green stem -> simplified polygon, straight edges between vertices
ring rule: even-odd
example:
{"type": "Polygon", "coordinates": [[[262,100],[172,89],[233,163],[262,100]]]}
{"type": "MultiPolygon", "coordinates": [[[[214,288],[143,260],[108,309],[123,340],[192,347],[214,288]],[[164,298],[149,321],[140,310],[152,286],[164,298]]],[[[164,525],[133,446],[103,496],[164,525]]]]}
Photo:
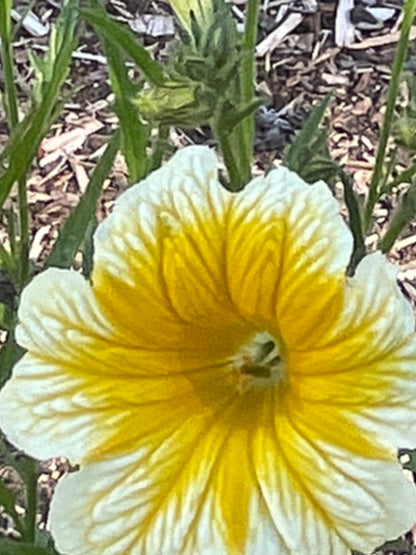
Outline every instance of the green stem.
{"type": "MultiPolygon", "coordinates": [[[[248,0],[245,30],[244,41],[243,45],[244,57],[242,63],[241,73],[242,81],[242,100],[244,104],[250,103],[254,97],[255,89],[254,83],[255,79],[255,49],[257,38],[257,33],[259,6],[259,0],[248,0]]],[[[253,127],[253,122],[251,122],[251,127],[253,127]]]]}
{"type": "Polygon", "coordinates": [[[23,178],[18,181],[18,226],[20,238],[19,249],[18,248],[19,258],[18,263],[19,273],[18,278],[20,291],[22,290],[27,283],[29,278],[29,231],[28,208],[26,182],[23,178]]]}
{"type": "Polygon", "coordinates": [[[25,483],[26,483],[26,495],[27,499],[26,516],[26,535],[25,540],[31,543],[35,543],[37,526],[36,525],[37,499],[37,477],[38,463],[32,459],[26,462],[27,471],[25,483]]]}
{"type": "Polygon", "coordinates": [[[396,52],[392,70],[392,74],[389,86],[386,108],[386,110],[380,135],[380,139],[373,173],[369,188],[369,194],[364,215],[364,227],[367,232],[370,228],[372,215],[374,207],[380,195],[380,184],[383,172],[383,167],[388,140],[390,135],[395,106],[397,96],[399,87],[401,71],[406,57],[410,31],[413,21],[414,15],[416,8],[416,0],[406,0],[404,8],[404,18],[402,24],[401,33],[396,52]]]}
{"type": "MultiPolygon", "coordinates": [[[[243,46],[243,56],[241,66],[241,105],[248,105],[253,101],[255,93],[255,47],[257,39],[257,33],[259,6],[259,0],[248,0],[246,16],[245,32],[243,46]]],[[[241,126],[239,145],[239,156],[243,174],[243,178],[246,183],[249,180],[251,175],[251,162],[253,149],[254,133],[254,114],[252,113],[242,121],[241,126]]]]}
{"type": "Polygon", "coordinates": [[[216,137],[218,141],[222,155],[223,155],[225,165],[227,169],[229,181],[229,187],[231,191],[237,191],[241,189],[244,185],[244,181],[241,176],[239,170],[238,163],[233,152],[229,134],[223,131],[219,128],[216,133],[216,137]]]}
{"type": "Polygon", "coordinates": [[[158,135],[152,156],[151,161],[151,169],[152,171],[157,169],[161,166],[163,159],[164,154],[169,146],[168,141],[170,131],[170,127],[168,125],[160,124],[158,130],[158,135]]]}
{"type": "Polygon", "coordinates": [[[393,217],[385,234],[379,243],[378,247],[381,252],[385,253],[389,252],[396,240],[402,232],[410,223],[414,218],[416,211],[416,183],[412,183],[409,188],[403,196],[395,210],[393,217]]]}
{"type": "Polygon", "coordinates": [[[5,214],[7,225],[7,234],[9,239],[11,255],[16,259],[17,259],[16,255],[17,251],[16,239],[15,224],[15,216],[13,208],[10,202],[10,208],[3,208],[3,213],[5,214]]]}
{"type": "Polygon", "coordinates": [[[222,154],[227,171],[229,180],[228,187],[231,191],[239,191],[244,185],[244,180],[240,172],[240,158],[235,156],[232,144],[230,140],[232,136],[228,130],[224,129],[223,120],[224,120],[223,107],[219,106],[210,123],[215,138],[218,143],[220,150],[222,154]]]}
{"type": "MultiPolygon", "coordinates": [[[[10,131],[13,132],[19,122],[17,95],[13,69],[13,54],[11,40],[10,11],[5,3],[1,12],[1,59],[3,64],[5,77],[6,102],[10,131]]],[[[29,270],[29,241],[28,218],[28,209],[26,183],[24,177],[18,180],[18,233],[20,240],[16,255],[17,259],[19,288],[22,289],[28,280],[29,270]]],[[[15,238],[10,242],[15,242],[15,238]]]]}
{"type": "Polygon", "coordinates": [[[6,101],[8,120],[9,118],[10,132],[14,129],[18,123],[17,93],[16,88],[13,69],[13,58],[12,47],[10,39],[10,25],[6,20],[6,18],[10,18],[10,12],[7,12],[7,7],[3,7],[0,13],[2,20],[1,31],[1,58],[3,66],[5,81],[6,101]]]}
{"type": "Polygon", "coordinates": [[[393,188],[401,184],[401,183],[405,183],[410,182],[412,178],[416,173],[416,163],[415,163],[405,170],[399,175],[390,182],[383,188],[382,193],[387,193],[391,192],[393,188]]]}

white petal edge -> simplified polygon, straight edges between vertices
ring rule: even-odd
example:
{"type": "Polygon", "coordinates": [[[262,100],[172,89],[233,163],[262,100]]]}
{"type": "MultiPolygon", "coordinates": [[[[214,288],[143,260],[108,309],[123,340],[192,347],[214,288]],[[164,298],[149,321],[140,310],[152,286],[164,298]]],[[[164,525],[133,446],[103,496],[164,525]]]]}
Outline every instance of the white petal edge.
{"type": "Polygon", "coordinates": [[[211,150],[205,147],[193,146],[179,150],[165,165],[153,172],[144,180],[132,186],[117,199],[113,212],[98,226],[94,236],[94,266],[102,265],[105,269],[110,265],[112,273],[122,278],[128,277],[129,273],[126,261],[121,258],[125,242],[140,251],[144,249],[141,236],[153,238],[156,225],[154,210],[148,207],[158,207],[162,212],[164,208],[176,210],[183,223],[193,217],[189,212],[189,198],[203,213],[213,209],[222,214],[224,207],[224,199],[231,195],[218,182],[216,157],[211,150]],[[122,230],[125,231],[117,243],[116,239],[122,230]],[[209,207],[207,202],[208,196],[211,201],[209,207]]]}
{"type": "Polygon", "coordinates": [[[0,392],[0,426],[13,444],[37,458],[44,459],[54,456],[66,456],[75,461],[82,459],[87,446],[93,448],[90,439],[95,418],[99,418],[99,412],[92,411],[92,400],[85,394],[86,380],[71,372],[65,372],[65,365],[75,361],[94,335],[105,341],[113,338],[113,331],[95,303],[90,286],[83,277],[75,272],[51,268],[35,277],[23,292],[19,312],[20,324],[17,329],[17,341],[29,351],[14,367],[12,376],[0,392]]]}
{"type": "MultiPolygon", "coordinates": [[[[61,373],[55,365],[49,365],[26,354],[23,359],[14,367],[13,376],[6,384],[0,393],[0,426],[8,438],[16,447],[41,460],[59,456],[66,456],[74,463],[81,461],[90,450],[97,446],[93,444],[93,436],[97,440],[97,432],[102,424],[102,413],[93,410],[92,401],[83,391],[85,387],[85,381],[69,374],[61,373]]],[[[107,421],[106,426],[111,424],[107,421]]]]}
{"type": "Polygon", "coordinates": [[[371,453],[361,456],[343,448],[319,439],[309,439],[306,430],[309,422],[303,422],[299,428],[299,416],[288,423],[293,429],[292,433],[283,425],[278,435],[282,438],[282,452],[288,466],[293,472],[306,495],[315,500],[315,506],[326,515],[334,530],[346,545],[355,550],[369,553],[387,540],[391,540],[409,530],[416,521],[416,491],[414,485],[405,476],[392,450],[386,452],[388,460],[379,460],[371,453]],[[285,443],[285,435],[291,436],[290,443],[285,443]]]}
{"type": "MultiPolygon", "coordinates": [[[[136,462],[141,453],[133,453],[115,459],[99,462],[67,476],[58,484],[51,504],[49,527],[59,550],[64,555],[159,555],[231,555],[230,546],[226,545],[224,537],[224,524],[217,506],[221,492],[210,490],[204,493],[204,486],[196,483],[169,504],[168,509],[156,514],[151,522],[146,524],[152,531],[138,543],[136,539],[146,512],[145,503],[141,509],[141,493],[152,487],[145,477],[147,471],[136,462]],[[192,526],[194,539],[183,542],[188,528],[192,526]],[[200,503],[198,521],[194,522],[195,505],[200,503]],[[203,494],[204,498],[198,501],[198,496],[203,494]]],[[[262,480],[261,495],[266,495],[265,499],[261,499],[258,494],[253,495],[250,507],[249,531],[246,548],[238,555],[280,554],[305,553],[308,548],[319,548],[322,555],[350,555],[349,550],[333,530],[329,530],[304,497],[294,495],[292,491],[275,486],[271,492],[262,480]],[[265,516],[265,504],[271,512],[277,500],[277,512],[265,516]]],[[[234,472],[235,468],[228,468],[225,473],[234,472]]],[[[273,472],[268,479],[275,483],[273,472]]],[[[237,505],[234,518],[239,518],[237,505]]],[[[279,486],[289,485],[279,480],[279,486]]],[[[254,488],[258,485],[254,483],[249,486],[254,488]]]]}
{"type": "Polygon", "coordinates": [[[32,353],[55,356],[58,348],[60,353],[65,352],[66,347],[80,348],[85,331],[90,335],[94,335],[108,339],[112,338],[114,331],[111,325],[99,309],[89,283],[76,271],[50,268],[37,275],[23,291],[18,312],[19,325],[16,331],[17,342],[32,353]]]}
{"type": "Polygon", "coordinates": [[[385,336],[383,348],[389,348],[389,344],[396,344],[404,343],[407,337],[415,333],[415,318],[410,303],[406,300],[397,283],[398,268],[386,260],[385,256],[379,251],[366,256],[358,265],[354,277],[350,278],[348,285],[352,293],[356,290],[360,290],[359,302],[347,304],[343,312],[341,325],[348,327],[358,324],[371,313],[378,313],[382,315],[375,322],[375,328],[374,335],[385,336]],[[399,339],[394,341],[394,337],[399,339]]]}

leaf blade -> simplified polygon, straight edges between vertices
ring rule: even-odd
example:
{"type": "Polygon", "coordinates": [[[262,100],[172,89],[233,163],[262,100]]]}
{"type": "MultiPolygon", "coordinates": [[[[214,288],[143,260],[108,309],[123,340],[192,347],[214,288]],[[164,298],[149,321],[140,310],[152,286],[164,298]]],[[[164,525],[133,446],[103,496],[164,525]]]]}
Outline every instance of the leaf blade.
{"type": "Polygon", "coordinates": [[[101,192],[104,181],[111,169],[120,144],[120,131],[117,130],[108,144],[106,149],[102,157],[94,170],[88,185],[86,191],[73,211],[68,218],[54,246],[45,263],[45,267],[54,266],[62,268],[67,268],[71,266],[74,257],[87,231],[89,223],[95,215],[95,209],[98,198],[101,192]]]}
{"type": "Polygon", "coordinates": [[[137,42],[133,33],[128,29],[122,26],[109,18],[106,12],[102,9],[100,5],[94,2],[94,8],[79,10],[82,16],[97,32],[101,37],[111,42],[115,42],[134,62],[150,82],[157,85],[161,85],[164,80],[164,67],[154,60],[143,46],[137,42]]]}

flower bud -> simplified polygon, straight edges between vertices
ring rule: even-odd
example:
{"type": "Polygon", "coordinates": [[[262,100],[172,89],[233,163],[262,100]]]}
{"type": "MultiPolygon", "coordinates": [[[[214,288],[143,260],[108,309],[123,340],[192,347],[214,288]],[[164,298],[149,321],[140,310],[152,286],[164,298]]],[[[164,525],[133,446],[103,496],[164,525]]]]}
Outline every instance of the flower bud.
{"type": "Polygon", "coordinates": [[[168,81],[162,86],[158,86],[146,88],[136,98],[135,103],[138,107],[141,114],[146,120],[158,122],[169,125],[176,125],[182,127],[192,127],[206,123],[213,113],[213,102],[210,101],[211,94],[200,85],[195,83],[184,83],[172,81],[168,81]]]}

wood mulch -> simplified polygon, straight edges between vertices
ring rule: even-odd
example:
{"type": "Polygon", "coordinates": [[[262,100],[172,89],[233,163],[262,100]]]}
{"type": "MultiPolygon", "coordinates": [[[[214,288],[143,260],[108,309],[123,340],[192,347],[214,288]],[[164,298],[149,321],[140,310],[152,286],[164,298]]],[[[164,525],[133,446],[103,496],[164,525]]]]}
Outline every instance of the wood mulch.
{"type": "MultiPolygon", "coordinates": [[[[372,170],[401,17],[402,0],[262,0],[257,54],[258,68],[258,92],[265,100],[265,105],[257,119],[256,136],[256,163],[259,169],[265,169],[277,159],[314,106],[330,92],[333,98],[327,119],[331,154],[354,176],[354,188],[361,196],[365,197],[372,170]]],[[[66,86],[68,97],[59,120],[42,143],[28,179],[28,195],[31,217],[31,262],[34,268],[40,268],[69,213],[85,190],[89,177],[117,124],[117,120],[111,109],[113,98],[109,84],[105,58],[95,35],[88,27],[73,58],[71,73],[66,86]]],[[[60,0],[37,0],[24,21],[20,17],[28,6],[27,0],[17,0],[14,16],[21,26],[14,47],[21,111],[27,108],[33,76],[28,53],[31,49],[38,54],[44,52],[61,6],[60,0]]],[[[175,27],[168,3],[161,0],[106,0],[107,9],[117,19],[133,30],[155,56],[164,59],[175,41],[175,27]]],[[[393,248],[391,257],[400,267],[399,280],[416,308],[416,225],[412,224],[393,248]]],[[[39,477],[40,493],[40,526],[45,526],[49,498],[56,482],[68,470],[66,460],[55,459],[42,464],[39,477]]],[[[101,196],[97,212],[99,221],[111,210],[115,200],[127,186],[127,172],[123,157],[119,155],[101,196]]],[[[367,237],[367,247],[372,250],[381,236],[403,190],[401,188],[377,206],[373,232],[367,237]]],[[[171,139],[178,146],[208,140],[204,133],[176,130],[171,139]]],[[[411,534],[399,543],[388,545],[380,553],[395,555],[415,553],[411,534]]],[[[232,7],[237,23],[242,26],[245,16],[245,0],[233,0],[232,7]]],[[[13,524],[4,514],[0,514],[0,535],[16,535],[13,524]]],[[[6,483],[19,484],[11,468],[0,465],[0,476],[6,483]]],[[[0,150],[7,140],[8,134],[4,116],[0,109],[0,150]]],[[[410,164],[412,157],[403,150],[398,159],[403,169],[410,164]]],[[[408,62],[409,66],[416,63],[416,49],[413,41],[408,62]]],[[[0,218],[0,241],[6,244],[6,234],[0,218]]],[[[408,91],[403,84],[400,102],[406,103],[408,91]]],[[[12,208],[17,198],[12,193],[7,208],[12,208]]],[[[0,69],[0,87],[4,79],[0,69]]],[[[416,38],[416,26],[411,37],[416,38]]]]}

